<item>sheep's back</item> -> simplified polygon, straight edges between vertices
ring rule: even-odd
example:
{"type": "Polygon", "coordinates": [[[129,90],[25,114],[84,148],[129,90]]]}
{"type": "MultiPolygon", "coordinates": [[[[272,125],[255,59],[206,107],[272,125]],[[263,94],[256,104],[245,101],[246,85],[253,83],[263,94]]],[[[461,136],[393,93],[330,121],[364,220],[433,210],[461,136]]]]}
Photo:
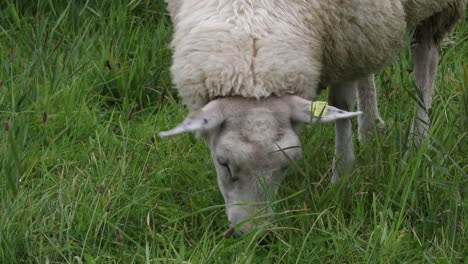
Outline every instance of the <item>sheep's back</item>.
{"type": "Polygon", "coordinates": [[[171,69],[174,84],[179,94],[191,109],[200,108],[208,102],[218,97],[239,95],[245,97],[259,98],[274,95],[296,94],[307,99],[314,99],[319,81],[324,84],[339,81],[354,80],[376,72],[396,56],[405,43],[405,34],[420,22],[451,3],[465,2],[462,0],[252,0],[168,0],[175,31],[173,42],[174,52],[173,65],[171,69]]]}
{"type": "Polygon", "coordinates": [[[321,65],[321,47],[317,36],[318,28],[307,26],[306,20],[311,19],[311,1],[267,0],[259,1],[223,0],[187,1],[179,9],[173,42],[174,50],[174,59],[171,71],[175,85],[187,105],[193,109],[199,108],[216,97],[236,95],[259,98],[274,95],[296,94],[308,98],[314,97],[315,87],[320,79],[321,65]]]}
{"type": "Polygon", "coordinates": [[[323,83],[354,80],[376,72],[398,54],[399,50],[405,45],[405,34],[407,29],[404,10],[402,5],[399,1],[389,0],[364,0],[342,1],[328,0],[328,5],[323,7],[326,11],[321,13],[325,26],[323,37],[323,70],[321,78],[323,83]]]}

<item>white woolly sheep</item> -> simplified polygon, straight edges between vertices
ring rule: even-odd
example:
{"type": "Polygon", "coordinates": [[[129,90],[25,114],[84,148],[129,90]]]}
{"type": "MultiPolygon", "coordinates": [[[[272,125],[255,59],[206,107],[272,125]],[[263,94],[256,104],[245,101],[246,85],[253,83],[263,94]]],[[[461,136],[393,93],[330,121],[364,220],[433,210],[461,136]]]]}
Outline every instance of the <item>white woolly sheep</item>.
{"type": "Polygon", "coordinates": [[[258,226],[261,221],[250,221],[257,211],[272,212],[266,198],[275,193],[292,160],[299,159],[302,154],[298,134],[300,126],[316,118],[311,117],[310,109],[319,87],[329,86],[329,104],[320,120],[324,122],[335,121],[336,141],[332,182],[345,173],[354,160],[350,117],[359,115],[361,112],[351,112],[357,98],[359,111],[363,111],[359,117],[359,138],[364,141],[374,130],[375,121],[383,125],[378,109],[373,75],[396,56],[405,43],[405,35],[414,30],[415,79],[423,104],[418,104],[417,118],[415,119],[414,133],[416,145],[427,135],[429,120],[428,111],[431,106],[440,41],[453,27],[464,13],[465,0],[166,0],[175,29],[173,41],[174,56],[171,70],[175,87],[193,114],[174,129],[160,134],[163,137],[196,130],[207,141],[217,171],[219,186],[226,203],[226,211],[231,227],[245,223],[239,228],[244,233],[258,226]]]}

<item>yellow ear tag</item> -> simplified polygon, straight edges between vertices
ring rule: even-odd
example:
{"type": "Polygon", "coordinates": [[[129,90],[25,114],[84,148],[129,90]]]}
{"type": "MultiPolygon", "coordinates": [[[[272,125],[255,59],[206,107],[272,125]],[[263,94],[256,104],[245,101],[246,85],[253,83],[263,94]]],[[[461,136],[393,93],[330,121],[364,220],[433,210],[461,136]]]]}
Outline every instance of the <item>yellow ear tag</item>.
{"type": "Polygon", "coordinates": [[[328,108],[327,109],[328,104],[327,102],[321,101],[315,101],[317,102],[313,102],[311,106],[311,112],[314,117],[317,117],[326,116],[328,108]]]}

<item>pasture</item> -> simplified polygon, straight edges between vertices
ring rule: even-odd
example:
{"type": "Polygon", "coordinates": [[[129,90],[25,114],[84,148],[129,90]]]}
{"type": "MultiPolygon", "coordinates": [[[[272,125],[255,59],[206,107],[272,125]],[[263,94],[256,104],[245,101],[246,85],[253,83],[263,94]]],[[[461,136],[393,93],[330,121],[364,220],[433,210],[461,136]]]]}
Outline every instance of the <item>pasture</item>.
{"type": "Polygon", "coordinates": [[[464,263],[468,255],[467,217],[468,177],[468,20],[466,16],[443,46],[432,112],[430,139],[419,151],[407,146],[416,103],[410,48],[403,49],[400,57],[379,73],[376,79],[381,112],[386,124],[386,131],[368,144],[356,144],[357,165],[350,176],[342,178],[335,186],[330,184],[334,136],[333,124],[307,126],[302,130],[303,158],[291,168],[275,199],[276,216],[273,222],[263,229],[237,239],[224,239],[228,225],[207,146],[191,134],[163,140],[157,137],[157,132],[171,128],[188,114],[171,86],[169,68],[171,64],[170,40],[172,31],[163,0],[44,1],[6,0],[0,2],[0,181],[0,263],[322,263],[464,263]]]}

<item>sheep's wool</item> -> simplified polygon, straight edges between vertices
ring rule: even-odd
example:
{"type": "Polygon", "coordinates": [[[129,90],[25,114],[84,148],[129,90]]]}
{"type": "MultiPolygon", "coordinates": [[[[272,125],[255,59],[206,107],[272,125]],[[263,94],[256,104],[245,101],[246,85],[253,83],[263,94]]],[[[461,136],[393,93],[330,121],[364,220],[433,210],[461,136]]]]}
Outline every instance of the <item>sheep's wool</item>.
{"type": "Polygon", "coordinates": [[[172,69],[173,81],[179,94],[191,110],[196,110],[217,97],[234,96],[261,98],[273,95],[295,94],[307,99],[314,99],[319,83],[353,80],[375,72],[396,55],[404,44],[405,34],[409,29],[446,5],[453,0],[241,0],[167,0],[175,30],[173,42],[174,53],[172,69]]]}

